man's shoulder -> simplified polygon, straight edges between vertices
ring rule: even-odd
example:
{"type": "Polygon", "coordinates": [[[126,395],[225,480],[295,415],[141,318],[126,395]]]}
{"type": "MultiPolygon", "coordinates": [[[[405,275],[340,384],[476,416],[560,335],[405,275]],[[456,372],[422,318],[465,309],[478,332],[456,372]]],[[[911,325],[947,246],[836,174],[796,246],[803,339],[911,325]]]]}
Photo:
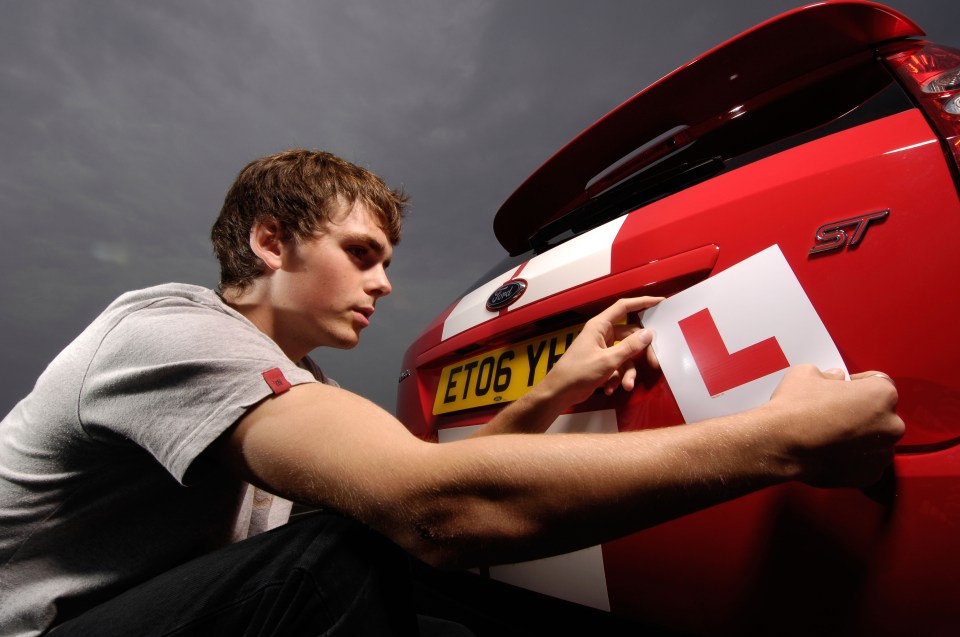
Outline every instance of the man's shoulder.
{"type": "Polygon", "coordinates": [[[199,354],[206,351],[233,351],[250,347],[280,351],[275,344],[244,317],[224,303],[213,290],[195,285],[170,283],[126,292],[117,298],[60,354],[87,366],[91,360],[109,363],[111,367],[122,362],[139,361],[165,361],[182,358],[185,353],[199,354]]]}
{"type": "Polygon", "coordinates": [[[98,349],[125,348],[131,339],[137,342],[145,355],[156,349],[167,351],[178,345],[188,348],[201,348],[205,344],[218,347],[242,341],[248,346],[261,342],[272,349],[277,346],[241,314],[225,303],[214,290],[196,285],[169,283],[124,293],[108,306],[94,323],[94,332],[101,335],[96,339],[98,349]]]}
{"type": "Polygon", "coordinates": [[[201,323],[212,320],[222,324],[231,324],[242,329],[255,329],[244,316],[226,304],[214,290],[196,285],[179,283],[167,283],[124,293],[107,306],[95,322],[111,331],[119,324],[139,323],[146,326],[164,323],[200,321],[201,323]]]}
{"type": "Polygon", "coordinates": [[[198,285],[179,283],[167,283],[127,292],[121,295],[107,307],[107,312],[116,311],[134,311],[144,308],[158,305],[167,306],[188,306],[206,307],[220,311],[228,308],[213,290],[198,285]]]}

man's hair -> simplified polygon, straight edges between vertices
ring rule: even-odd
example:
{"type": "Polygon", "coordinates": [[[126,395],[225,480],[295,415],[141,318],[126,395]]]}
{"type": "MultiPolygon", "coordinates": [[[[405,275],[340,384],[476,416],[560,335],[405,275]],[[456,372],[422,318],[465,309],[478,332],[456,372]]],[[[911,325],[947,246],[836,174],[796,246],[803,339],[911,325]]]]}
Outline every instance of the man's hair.
{"type": "Polygon", "coordinates": [[[302,241],[319,230],[346,206],[362,202],[378,219],[379,224],[393,245],[399,242],[407,198],[403,191],[390,189],[383,180],[368,170],[325,152],[296,149],[256,159],[242,169],[226,195],[223,206],[211,232],[214,252],[220,264],[220,288],[236,287],[242,290],[265,271],[264,263],[252,251],[249,244],[251,229],[256,222],[271,218],[278,223],[283,241],[302,241]]]}

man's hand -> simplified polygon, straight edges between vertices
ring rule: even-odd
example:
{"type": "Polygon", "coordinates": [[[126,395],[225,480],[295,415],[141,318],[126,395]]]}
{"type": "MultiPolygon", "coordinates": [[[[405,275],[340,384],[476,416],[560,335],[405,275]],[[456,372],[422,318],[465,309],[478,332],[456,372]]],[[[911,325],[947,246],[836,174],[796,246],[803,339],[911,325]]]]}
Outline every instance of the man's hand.
{"type": "Polygon", "coordinates": [[[894,444],[904,435],[904,424],[894,411],[898,396],[893,381],[878,372],[866,372],[851,376],[851,381],[845,382],[839,369],[822,373],[812,366],[802,365],[790,369],[763,409],[778,410],[782,424],[779,432],[783,445],[782,458],[795,473],[796,478],[814,486],[833,487],[852,487],[867,486],[876,482],[893,460],[894,444]]]}
{"type": "Polygon", "coordinates": [[[633,390],[637,374],[634,362],[645,353],[650,366],[660,367],[650,345],[653,335],[651,331],[629,323],[623,324],[629,315],[652,307],[662,301],[662,297],[637,297],[620,300],[586,323],[582,331],[543,381],[563,402],[572,405],[585,400],[597,389],[602,387],[607,395],[611,395],[619,385],[627,391],[633,390]]]}
{"type": "Polygon", "coordinates": [[[476,436],[509,433],[543,433],[559,415],[571,406],[588,398],[600,387],[610,396],[620,385],[627,391],[634,389],[637,373],[635,365],[637,359],[646,354],[648,365],[660,367],[650,345],[653,336],[651,331],[627,322],[629,315],[652,307],[661,301],[663,297],[638,297],[620,300],[587,322],[578,336],[543,380],[527,394],[501,411],[491,422],[474,434],[476,436]]]}

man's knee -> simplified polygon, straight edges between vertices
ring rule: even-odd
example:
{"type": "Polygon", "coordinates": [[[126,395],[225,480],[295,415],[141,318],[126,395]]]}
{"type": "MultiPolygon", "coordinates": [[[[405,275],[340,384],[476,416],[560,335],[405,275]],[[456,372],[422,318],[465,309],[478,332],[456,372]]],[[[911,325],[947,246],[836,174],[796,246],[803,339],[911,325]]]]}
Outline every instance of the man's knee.
{"type": "Polygon", "coordinates": [[[406,634],[415,624],[412,608],[409,557],[397,546],[381,535],[352,519],[335,514],[317,513],[292,522],[287,530],[288,551],[300,551],[298,557],[291,565],[287,577],[298,582],[298,595],[304,595],[304,587],[311,587],[320,605],[332,615],[349,624],[356,622],[370,630],[383,623],[383,634],[406,634]]]}

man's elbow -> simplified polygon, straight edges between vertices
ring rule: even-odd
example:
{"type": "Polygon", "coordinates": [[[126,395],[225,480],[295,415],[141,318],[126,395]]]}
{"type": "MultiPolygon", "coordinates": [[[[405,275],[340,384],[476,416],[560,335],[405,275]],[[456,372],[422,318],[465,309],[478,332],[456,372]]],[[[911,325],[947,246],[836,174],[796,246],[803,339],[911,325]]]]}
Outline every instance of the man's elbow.
{"type": "Polygon", "coordinates": [[[494,503],[484,503],[482,507],[465,510],[439,512],[435,509],[427,513],[415,516],[408,525],[403,542],[408,552],[418,559],[431,566],[442,569],[460,569],[524,559],[524,546],[538,533],[538,529],[523,517],[512,516],[494,503]]]}

